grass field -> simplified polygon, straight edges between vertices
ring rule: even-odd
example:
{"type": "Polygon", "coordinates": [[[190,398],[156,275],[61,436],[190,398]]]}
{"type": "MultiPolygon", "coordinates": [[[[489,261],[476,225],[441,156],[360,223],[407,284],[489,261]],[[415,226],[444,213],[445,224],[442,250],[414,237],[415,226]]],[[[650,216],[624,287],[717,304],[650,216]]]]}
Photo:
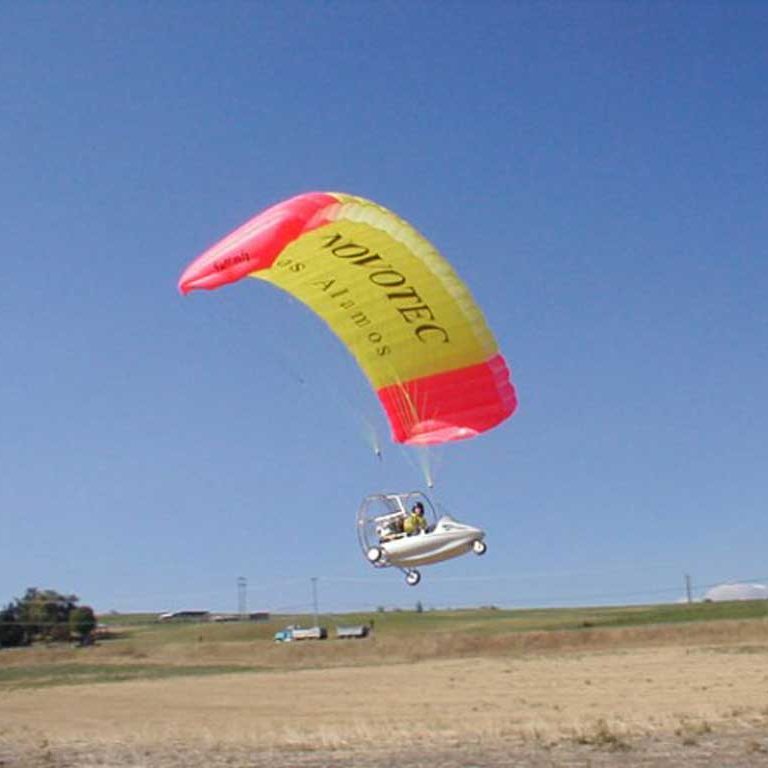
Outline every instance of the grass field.
{"type": "Polygon", "coordinates": [[[159,624],[152,615],[104,616],[115,636],[92,647],[44,646],[0,651],[0,765],[18,767],[99,765],[171,768],[223,765],[246,768],[270,765],[324,766],[437,765],[445,766],[560,765],[707,765],[768,766],[768,602],[752,602],[550,610],[408,611],[320,617],[330,634],[330,640],[275,645],[271,635],[288,623],[312,624],[311,617],[278,616],[265,623],[159,624]],[[334,626],[374,622],[374,634],[366,640],[333,640],[334,626]],[[417,727],[405,713],[412,702],[418,703],[417,727]]]}
{"type": "Polygon", "coordinates": [[[113,637],[87,648],[56,644],[0,651],[0,691],[6,688],[34,687],[232,673],[263,670],[418,661],[427,658],[514,655],[575,650],[595,650],[669,643],[746,642],[763,640],[768,608],[766,600],[719,603],[566,609],[516,610],[483,609],[447,611],[400,611],[320,616],[321,624],[328,627],[330,640],[287,645],[273,644],[273,633],[291,623],[311,625],[312,617],[296,615],[275,616],[264,622],[159,622],[155,614],[131,614],[103,616],[100,623],[110,629],[113,637]],[[352,624],[373,624],[373,637],[366,640],[334,640],[334,626],[352,624]]]}

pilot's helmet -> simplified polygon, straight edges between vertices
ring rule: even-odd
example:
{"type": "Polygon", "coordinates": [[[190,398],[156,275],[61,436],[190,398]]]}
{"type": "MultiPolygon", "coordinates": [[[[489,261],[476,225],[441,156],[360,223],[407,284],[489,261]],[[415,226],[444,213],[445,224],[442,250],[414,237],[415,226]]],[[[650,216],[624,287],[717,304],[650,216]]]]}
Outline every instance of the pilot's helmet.
{"type": "Polygon", "coordinates": [[[424,510],[424,506],[421,502],[417,502],[413,505],[412,510],[412,512],[420,514],[423,514],[424,510]]]}

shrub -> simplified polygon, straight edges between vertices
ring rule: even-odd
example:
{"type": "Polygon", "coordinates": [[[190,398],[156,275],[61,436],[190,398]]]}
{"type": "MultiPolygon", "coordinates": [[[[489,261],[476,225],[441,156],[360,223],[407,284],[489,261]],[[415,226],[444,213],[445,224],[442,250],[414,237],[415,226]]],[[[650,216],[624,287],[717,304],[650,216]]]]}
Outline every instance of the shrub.
{"type": "Polygon", "coordinates": [[[96,619],[93,609],[87,606],[82,606],[73,609],[69,615],[69,629],[70,633],[78,638],[83,644],[87,641],[96,626],[96,619]]]}

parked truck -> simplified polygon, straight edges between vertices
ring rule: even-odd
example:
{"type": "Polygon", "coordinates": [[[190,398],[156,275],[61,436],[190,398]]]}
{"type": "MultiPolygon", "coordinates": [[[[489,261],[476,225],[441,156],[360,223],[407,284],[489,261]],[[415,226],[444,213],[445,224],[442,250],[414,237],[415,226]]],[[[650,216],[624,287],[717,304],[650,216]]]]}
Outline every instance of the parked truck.
{"type": "Polygon", "coordinates": [[[275,633],[274,638],[274,642],[289,642],[303,640],[321,640],[327,638],[327,631],[325,627],[317,626],[305,628],[295,625],[291,625],[275,633]]]}

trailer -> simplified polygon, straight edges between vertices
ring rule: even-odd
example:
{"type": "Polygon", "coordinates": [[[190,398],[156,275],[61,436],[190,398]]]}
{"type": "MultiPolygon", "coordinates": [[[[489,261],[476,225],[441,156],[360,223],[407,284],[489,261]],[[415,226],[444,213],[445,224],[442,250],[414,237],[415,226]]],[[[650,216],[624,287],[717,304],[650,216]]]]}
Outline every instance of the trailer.
{"type": "Polygon", "coordinates": [[[340,626],[336,627],[336,635],[338,639],[362,639],[368,637],[371,630],[370,625],[362,625],[340,626]]]}

